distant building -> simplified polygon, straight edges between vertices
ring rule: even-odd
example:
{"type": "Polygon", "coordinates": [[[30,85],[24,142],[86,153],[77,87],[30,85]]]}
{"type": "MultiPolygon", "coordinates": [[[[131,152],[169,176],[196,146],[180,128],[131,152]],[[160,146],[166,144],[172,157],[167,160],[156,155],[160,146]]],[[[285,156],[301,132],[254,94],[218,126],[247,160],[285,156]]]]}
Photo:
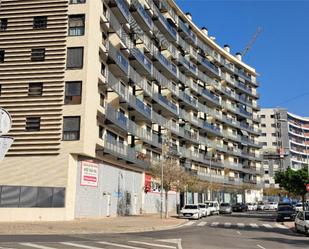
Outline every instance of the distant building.
{"type": "Polygon", "coordinates": [[[260,138],[259,138],[262,145],[264,176],[264,187],[276,187],[274,180],[274,174],[279,171],[283,171],[290,167],[295,170],[297,170],[307,166],[309,153],[307,146],[309,146],[309,118],[301,117],[297,115],[293,114],[282,108],[272,108],[268,109],[261,109],[259,114],[261,118],[261,128],[262,132],[260,138]]]}

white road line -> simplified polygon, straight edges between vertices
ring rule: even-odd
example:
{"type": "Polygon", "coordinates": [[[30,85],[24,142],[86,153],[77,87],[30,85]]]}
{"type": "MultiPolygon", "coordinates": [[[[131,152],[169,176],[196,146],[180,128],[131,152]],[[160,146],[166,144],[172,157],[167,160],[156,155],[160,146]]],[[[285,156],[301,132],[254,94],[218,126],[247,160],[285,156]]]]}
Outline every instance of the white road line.
{"type": "Polygon", "coordinates": [[[115,246],[118,247],[132,249],[145,249],[147,248],[143,248],[134,246],[130,246],[122,244],[108,242],[104,241],[99,241],[101,242],[95,242],[97,243],[105,245],[115,246]]]}
{"type": "Polygon", "coordinates": [[[242,228],[246,225],[244,223],[237,223],[237,226],[242,228]]]}
{"type": "Polygon", "coordinates": [[[84,245],[75,243],[67,242],[60,242],[61,244],[70,246],[79,248],[92,249],[93,249],[104,249],[100,247],[100,248],[99,247],[91,246],[84,245]]]}
{"type": "Polygon", "coordinates": [[[213,222],[212,221],[211,226],[218,226],[219,224],[219,222],[213,222]]]}
{"type": "Polygon", "coordinates": [[[152,243],[145,242],[139,241],[127,241],[130,243],[135,243],[145,245],[158,247],[162,248],[166,248],[177,249],[176,247],[172,246],[165,245],[152,243]]]}
{"type": "Polygon", "coordinates": [[[223,224],[225,225],[223,226],[227,227],[231,227],[232,224],[228,222],[227,222],[223,224]]]}
{"type": "Polygon", "coordinates": [[[283,229],[287,229],[289,228],[285,226],[280,224],[276,223],[276,226],[279,228],[283,229]]]}
{"type": "Polygon", "coordinates": [[[260,248],[261,249],[266,249],[266,248],[258,244],[256,246],[260,248]]]}
{"type": "Polygon", "coordinates": [[[258,225],[254,223],[250,223],[250,226],[253,228],[258,228],[259,226],[258,225]]]}
{"type": "Polygon", "coordinates": [[[183,225],[186,226],[190,226],[194,224],[196,222],[192,221],[190,221],[185,224],[183,225]]]}
{"type": "Polygon", "coordinates": [[[239,231],[237,231],[237,234],[241,235],[241,232],[239,231]]]}
{"type": "Polygon", "coordinates": [[[262,225],[266,228],[274,228],[269,224],[264,224],[262,225]]]}
{"type": "Polygon", "coordinates": [[[32,243],[19,243],[20,245],[34,248],[43,249],[55,249],[57,248],[45,246],[32,243]]]}
{"type": "Polygon", "coordinates": [[[207,223],[208,222],[201,222],[196,226],[205,226],[207,223]]]}

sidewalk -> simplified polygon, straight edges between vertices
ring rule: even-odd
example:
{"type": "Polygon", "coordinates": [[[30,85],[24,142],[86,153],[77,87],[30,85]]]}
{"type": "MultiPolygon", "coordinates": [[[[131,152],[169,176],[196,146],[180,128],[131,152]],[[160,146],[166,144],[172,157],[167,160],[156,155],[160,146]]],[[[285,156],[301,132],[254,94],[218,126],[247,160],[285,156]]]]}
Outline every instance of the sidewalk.
{"type": "Polygon", "coordinates": [[[161,230],[174,228],[186,222],[184,220],[173,217],[166,219],[160,219],[160,215],[143,215],[141,216],[111,217],[84,219],[80,219],[72,221],[50,222],[14,222],[10,223],[6,222],[0,222],[0,235],[8,235],[45,234],[77,234],[100,233],[124,233],[137,232],[161,230]]]}

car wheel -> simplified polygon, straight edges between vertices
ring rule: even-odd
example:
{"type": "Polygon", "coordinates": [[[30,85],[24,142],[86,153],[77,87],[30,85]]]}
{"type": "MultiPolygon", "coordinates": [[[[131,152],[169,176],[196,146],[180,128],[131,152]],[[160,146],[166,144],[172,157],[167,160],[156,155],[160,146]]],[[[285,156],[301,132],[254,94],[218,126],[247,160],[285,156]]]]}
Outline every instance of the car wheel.
{"type": "Polygon", "coordinates": [[[298,227],[296,223],[295,224],[295,229],[296,233],[299,233],[298,227]]]}
{"type": "Polygon", "coordinates": [[[305,234],[308,238],[309,236],[309,230],[307,226],[305,229],[305,234]]]}

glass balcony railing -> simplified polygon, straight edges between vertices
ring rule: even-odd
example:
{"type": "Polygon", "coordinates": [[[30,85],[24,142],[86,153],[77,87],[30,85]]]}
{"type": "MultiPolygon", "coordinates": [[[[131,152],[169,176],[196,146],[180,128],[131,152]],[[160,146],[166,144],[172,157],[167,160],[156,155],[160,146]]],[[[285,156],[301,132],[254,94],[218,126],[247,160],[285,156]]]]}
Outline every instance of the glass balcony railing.
{"type": "Polygon", "coordinates": [[[204,121],[203,124],[204,127],[208,129],[210,129],[216,132],[220,133],[221,132],[219,128],[218,128],[212,124],[207,122],[208,121],[204,121]]]}
{"type": "Polygon", "coordinates": [[[130,18],[130,11],[124,0],[116,0],[118,8],[119,8],[121,12],[128,22],[129,22],[130,18]]]}
{"type": "Polygon", "coordinates": [[[153,66],[151,61],[142,53],[142,51],[137,48],[132,48],[131,51],[132,53],[143,66],[149,73],[152,73],[152,66],[153,66]]]}
{"type": "Polygon", "coordinates": [[[136,98],[136,105],[139,109],[141,111],[145,114],[146,114],[147,117],[151,118],[151,108],[144,104],[140,99],[136,98]]]}
{"type": "Polygon", "coordinates": [[[177,71],[178,73],[177,67],[168,60],[164,55],[159,52],[157,52],[157,56],[160,62],[164,65],[165,65],[166,68],[176,76],[177,76],[177,71]]]}
{"type": "Polygon", "coordinates": [[[203,88],[202,91],[202,93],[210,98],[215,101],[219,103],[220,102],[220,98],[217,96],[213,94],[207,89],[203,88]]]}
{"type": "Polygon", "coordinates": [[[178,22],[179,26],[190,39],[195,43],[197,42],[197,38],[193,31],[189,28],[188,24],[185,23],[179,19],[178,18],[178,22]]]}
{"type": "Polygon", "coordinates": [[[168,106],[176,112],[178,112],[178,109],[176,105],[170,101],[164,96],[160,94],[158,94],[158,96],[159,100],[163,102],[164,104],[168,106]]]}
{"type": "Polygon", "coordinates": [[[117,61],[115,62],[119,62],[117,64],[127,73],[128,73],[129,65],[129,63],[126,57],[119,51],[117,51],[116,58],[117,61]]]}
{"type": "Polygon", "coordinates": [[[242,108],[239,108],[240,113],[241,113],[247,116],[252,117],[252,113],[251,113],[246,110],[242,108]]]}
{"type": "Polygon", "coordinates": [[[202,63],[202,64],[208,68],[215,73],[215,74],[220,75],[220,71],[219,71],[218,67],[213,64],[207,59],[199,55],[199,57],[198,55],[199,59],[202,63]]]}
{"type": "Polygon", "coordinates": [[[153,22],[151,18],[146,11],[143,6],[139,1],[133,1],[134,4],[137,10],[141,17],[142,15],[143,19],[150,29],[152,30],[153,26],[153,22]]]}

